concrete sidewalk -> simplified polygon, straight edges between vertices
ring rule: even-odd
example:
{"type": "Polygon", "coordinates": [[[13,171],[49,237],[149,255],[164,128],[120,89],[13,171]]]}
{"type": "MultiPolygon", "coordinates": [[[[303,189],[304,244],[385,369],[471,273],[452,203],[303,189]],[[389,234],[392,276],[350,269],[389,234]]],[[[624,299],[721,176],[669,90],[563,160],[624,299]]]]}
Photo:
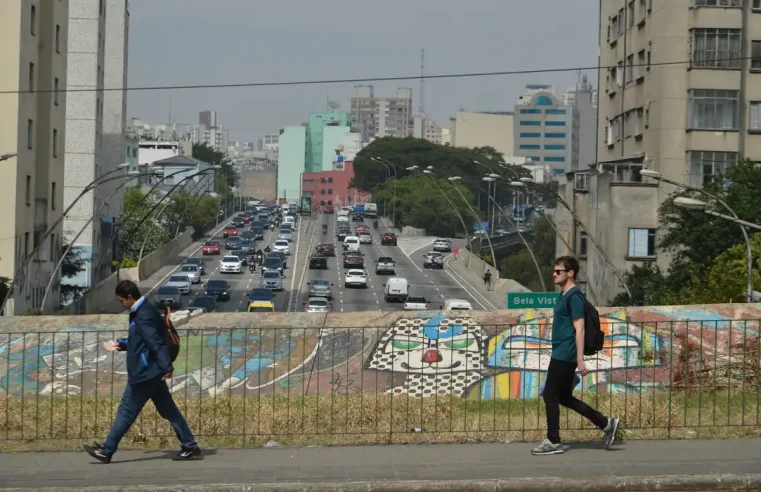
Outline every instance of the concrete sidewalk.
{"type": "Polygon", "coordinates": [[[406,445],[346,447],[262,448],[208,450],[204,462],[171,462],[172,451],[120,451],[109,465],[100,464],[83,452],[5,453],[0,460],[0,488],[26,490],[132,490],[139,485],[155,490],[248,490],[520,490],[666,490],[759,490],[761,486],[761,451],[761,439],[742,440],[625,441],[607,452],[600,442],[570,443],[564,455],[534,457],[530,453],[533,443],[406,445]]]}

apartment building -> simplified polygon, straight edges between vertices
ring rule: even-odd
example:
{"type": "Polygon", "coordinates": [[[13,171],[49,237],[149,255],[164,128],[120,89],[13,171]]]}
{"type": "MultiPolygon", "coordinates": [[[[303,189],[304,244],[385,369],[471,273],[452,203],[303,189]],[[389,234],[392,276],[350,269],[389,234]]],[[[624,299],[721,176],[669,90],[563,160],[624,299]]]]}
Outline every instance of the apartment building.
{"type": "Polygon", "coordinates": [[[422,114],[414,115],[413,132],[413,137],[423,139],[441,145],[443,144],[443,134],[442,127],[437,124],[430,115],[422,114]]]}
{"type": "Polygon", "coordinates": [[[354,87],[354,94],[350,101],[352,121],[352,131],[361,134],[364,141],[390,136],[395,137],[407,137],[413,135],[414,124],[411,88],[398,88],[396,97],[379,98],[375,97],[373,85],[359,85],[354,87]]]}
{"type": "Polygon", "coordinates": [[[516,157],[514,138],[514,128],[515,116],[513,112],[501,111],[473,111],[459,110],[454,117],[450,118],[450,138],[452,147],[459,147],[472,148],[489,146],[502,153],[506,163],[521,164],[527,161],[525,157],[516,157]]]}
{"type": "MultiPolygon", "coordinates": [[[[656,248],[659,236],[658,207],[675,188],[641,177],[641,168],[653,169],[672,180],[700,187],[741,159],[761,160],[761,0],[624,0],[601,3],[599,44],[601,69],[599,85],[598,161],[591,170],[583,170],[569,175],[569,181],[562,193],[620,271],[648,262],[655,262],[664,269],[671,259],[656,248]]],[[[558,221],[580,256],[585,258],[593,286],[604,302],[622,291],[621,285],[596,249],[562,210],[558,210],[558,221]]],[[[558,243],[558,250],[567,249],[558,243]]]]}
{"type": "Polygon", "coordinates": [[[60,303],[60,271],[54,271],[61,254],[62,224],[52,227],[60,217],[63,209],[64,160],[66,129],[66,103],[64,94],[60,92],[67,87],[67,58],[69,1],[17,0],[3,0],[0,4],[0,86],[7,90],[19,90],[13,94],[3,94],[0,98],[0,154],[18,154],[0,163],[0,198],[4,212],[0,218],[0,276],[15,280],[12,296],[5,307],[4,315],[21,314],[30,309],[50,310],[60,303]],[[52,290],[44,307],[42,301],[46,287],[53,277],[52,290]],[[32,251],[39,246],[37,251],[31,258],[32,251]]]}

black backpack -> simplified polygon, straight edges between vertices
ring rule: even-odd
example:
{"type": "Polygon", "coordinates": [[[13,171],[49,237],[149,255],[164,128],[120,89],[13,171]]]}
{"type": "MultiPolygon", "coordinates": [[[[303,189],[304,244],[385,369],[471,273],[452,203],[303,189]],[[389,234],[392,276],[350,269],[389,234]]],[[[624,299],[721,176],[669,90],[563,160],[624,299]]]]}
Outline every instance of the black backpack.
{"type": "Polygon", "coordinates": [[[570,316],[571,308],[570,304],[571,298],[575,295],[581,295],[585,304],[585,315],[584,317],[585,323],[583,355],[587,356],[591,356],[603,349],[604,341],[604,333],[601,329],[600,316],[597,310],[587,299],[582,292],[578,292],[578,294],[575,293],[568,297],[567,306],[570,316]]]}
{"type": "Polygon", "coordinates": [[[164,334],[164,340],[169,352],[171,362],[175,362],[180,350],[180,338],[171,320],[171,311],[169,307],[166,306],[164,316],[165,327],[164,334]]]}

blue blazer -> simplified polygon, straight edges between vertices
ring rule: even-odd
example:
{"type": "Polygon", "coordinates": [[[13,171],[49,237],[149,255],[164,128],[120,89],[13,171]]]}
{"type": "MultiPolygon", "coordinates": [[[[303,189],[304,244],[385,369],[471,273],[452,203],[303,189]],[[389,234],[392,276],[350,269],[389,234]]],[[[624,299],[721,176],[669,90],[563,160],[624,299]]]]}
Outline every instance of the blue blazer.
{"type": "Polygon", "coordinates": [[[126,351],[128,380],[129,385],[146,381],[170,373],[174,370],[172,365],[168,348],[165,343],[165,322],[158,310],[147,301],[143,300],[136,310],[129,313],[129,335],[127,339],[118,339],[119,351],[126,351]]]}

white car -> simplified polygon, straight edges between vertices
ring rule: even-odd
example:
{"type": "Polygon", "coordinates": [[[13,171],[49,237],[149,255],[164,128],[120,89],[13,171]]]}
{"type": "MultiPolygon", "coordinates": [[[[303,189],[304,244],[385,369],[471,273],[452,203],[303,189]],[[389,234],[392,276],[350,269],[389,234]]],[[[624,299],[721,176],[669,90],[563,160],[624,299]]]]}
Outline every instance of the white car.
{"type": "Polygon", "coordinates": [[[273,246],[273,250],[281,252],[287,255],[290,255],[290,242],[287,240],[283,239],[280,239],[276,240],[273,246]]]}
{"type": "Polygon", "coordinates": [[[345,275],[344,286],[349,288],[349,286],[367,288],[367,278],[365,273],[363,270],[355,269],[349,269],[345,275]]]}
{"type": "Polygon", "coordinates": [[[436,251],[448,252],[452,251],[452,246],[450,241],[446,239],[437,238],[433,244],[433,250],[436,251]]]}
{"type": "Polygon", "coordinates": [[[164,285],[165,286],[173,287],[177,287],[181,294],[190,294],[192,290],[191,282],[188,276],[184,274],[177,274],[171,275],[164,285]]]}
{"type": "Polygon", "coordinates": [[[181,273],[186,275],[192,283],[197,284],[195,283],[200,283],[201,279],[201,272],[198,266],[194,264],[185,264],[181,266],[180,271],[181,273]]]}
{"type": "Polygon", "coordinates": [[[238,256],[228,255],[230,256],[224,256],[220,263],[220,273],[241,273],[242,266],[242,262],[238,256]]]}
{"type": "Polygon", "coordinates": [[[359,242],[362,244],[372,244],[372,235],[368,232],[360,232],[359,235],[359,242]]]}
{"type": "Polygon", "coordinates": [[[326,313],[331,311],[332,305],[333,304],[323,297],[310,297],[306,303],[304,303],[305,307],[305,311],[309,313],[326,313]]]}

